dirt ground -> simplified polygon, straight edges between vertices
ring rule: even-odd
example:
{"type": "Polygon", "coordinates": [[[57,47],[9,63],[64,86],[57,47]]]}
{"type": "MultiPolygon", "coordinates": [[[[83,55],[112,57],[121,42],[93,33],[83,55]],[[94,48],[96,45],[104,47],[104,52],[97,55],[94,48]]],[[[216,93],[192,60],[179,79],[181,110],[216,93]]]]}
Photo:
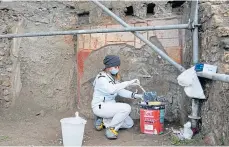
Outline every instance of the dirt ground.
{"type": "MultiPolygon", "coordinates": [[[[62,146],[62,141],[60,119],[62,118],[72,116],[74,115],[74,111],[57,112],[49,111],[43,111],[46,113],[36,116],[36,112],[30,112],[30,115],[17,112],[10,110],[12,111],[6,111],[1,117],[1,121],[0,125],[1,129],[0,138],[0,146],[28,145],[39,146],[62,146]]],[[[83,146],[99,146],[97,145],[107,146],[152,146],[171,145],[170,133],[169,129],[162,135],[156,135],[152,136],[152,135],[141,134],[139,128],[139,120],[135,120],[135,126],[128,130],[119,130],[119,138],[116,140],[109,140],[105,138],[104,134],[104,130],[99,132],[93,129],[93,120],[87,120],[84,139],[83,146]]],[[[170,124],[166,124],[165,128],[171,128],[170,124]]]]}
{"type": "MultiPolygon", "coordinates": [[[[60,119],[66,117],[74,115],[74,111],[58,112],[46,112],[37,116],[35,112],[31,112],[29,116],[27,112],[27,114],[23,114],[10,110],[12,111],[5,111],[1,117],[1,121],[0,125],[1,129],[0,138],[0,146],[11,145],[23,145],[46,146],[58,146],[62,145],[60,119]]],[[[119,134],[119,138],[116,140],[110,140],[106,139],[104,135],[104,131],[99,132],[93,129],[93,120],[88,120],[85,129],[85,133],[83,145],[89,146],[100,145],[116,146],[118,145],[122,146],[149,145],[170,145],[168,138],[169,135],[153,136],[142,134],[140,133],[138,120],[136,120],[136,125],[132,129],[126,130],[120,130],[119,134]]]]}
{"type": "MultiPolygon", "coordinates": [[[[21,101],[17,101],[16,105],[12,108],[6,111],[0,110],[0,117],[1,121],[0,126],[0,146],[20,146],[24,145],[43,146],[62,146],[62,142],[61,127],[60,120],[63,118],[74,116],[76,110],[63,111],[59,111],[47,110],[35,104],[31,101],[25,101],[22,96],[20,100],[21,101]]],[[[171,145],[170,131],[171,127],[177,128],[179,126],[175,125],[166,123],[165,126],[166,132],[162,135],[148,135],[140,133],[139,120],[135,120],[135,124],[133,128],[126,130],[119,130],[119,138],[116,140],[108,140],[104,135],[104,131],[99,131],[94,130],[93,125],[93,120],[88,120],[85,129],[85,134],[83,144],[83,146],[96,146],[100,145],[107,146],[144,146],[167,145],[171,145]]]]}

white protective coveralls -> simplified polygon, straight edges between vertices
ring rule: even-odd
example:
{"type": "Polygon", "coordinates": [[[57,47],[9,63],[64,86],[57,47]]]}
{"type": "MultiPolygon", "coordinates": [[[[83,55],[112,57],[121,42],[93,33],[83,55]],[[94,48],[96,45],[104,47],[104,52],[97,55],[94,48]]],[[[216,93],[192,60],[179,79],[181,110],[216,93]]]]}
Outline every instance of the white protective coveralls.
{"type": "Polygon", "coordinates": [[[129,115],[131,111],[131,107],[129,104],[123,103],[119,103],[115,101],[115,97],[118,95],[122,97],[129,98],[133,98],[133,92],[123,89],[130,85],[134,83],[136,80],[127,81],[119,83],[118,81],[115,81],[111,75],[103,71],[102,70],[96,77],[93,84],[94,88],[93,99],[91,103],[91,106],[94,114],[99,117],[103,118],[103,122],[106,128],[110,127],[114,127],[117,132],[120,128],[131,128],[134,124],[133,120],[132,119],[129,115]]]}

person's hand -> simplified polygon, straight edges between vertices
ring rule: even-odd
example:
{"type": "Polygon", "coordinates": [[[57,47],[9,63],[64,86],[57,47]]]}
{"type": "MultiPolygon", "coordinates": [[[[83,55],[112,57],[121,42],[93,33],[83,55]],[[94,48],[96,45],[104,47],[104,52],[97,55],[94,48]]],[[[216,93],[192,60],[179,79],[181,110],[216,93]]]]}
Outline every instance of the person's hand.
{"type": "Polygon", "coordinates": [[[136,91],[132,93],[132,98],[137,99],[142,99],[143,101],[143,94],[138,94],[138,90],[136,88],[136,91]]]}
{"type": "Polygon", "coordinates": [[[130,83],[132,85],[140,85],[140,81],[137,79],[133,79],[135,80],[131,80],[130,83]]]}
{"type": "Polygon", "coordinates": [[[134,94],[134,98],[137,99],[142,99],[143,101],[144,97],[143,99],[143,94],[134,94]]]}

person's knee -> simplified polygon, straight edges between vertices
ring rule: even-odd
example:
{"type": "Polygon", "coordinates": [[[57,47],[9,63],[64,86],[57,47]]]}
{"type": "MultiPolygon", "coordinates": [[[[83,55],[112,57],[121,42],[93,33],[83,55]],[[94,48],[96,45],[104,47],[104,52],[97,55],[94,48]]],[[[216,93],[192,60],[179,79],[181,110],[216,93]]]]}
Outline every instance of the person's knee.
{"type": "Polygon", "coordinates": [[[101,115],[101,111],[95,108],[91,110],[93,111],[92,112],[95,118],[98,117],[103,117],[101,115]]]}
{"type": "Polygon", "coordinates": [[[128,104],[123,104],[123,111],[124,111],[129,114],[131,111],[131,106],[128,104]]]}

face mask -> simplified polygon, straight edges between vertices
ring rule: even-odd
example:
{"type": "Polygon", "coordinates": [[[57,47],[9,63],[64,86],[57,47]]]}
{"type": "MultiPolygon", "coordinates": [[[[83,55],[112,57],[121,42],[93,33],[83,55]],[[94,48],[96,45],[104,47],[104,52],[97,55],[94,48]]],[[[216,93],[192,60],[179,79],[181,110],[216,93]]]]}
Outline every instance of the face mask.
{"type": "Polygon", "coordinates": [[[115,74],[114,75],[118,73],[119,71],[119,69],[113,68],[110,70],[111,74],[115,74]]]}

